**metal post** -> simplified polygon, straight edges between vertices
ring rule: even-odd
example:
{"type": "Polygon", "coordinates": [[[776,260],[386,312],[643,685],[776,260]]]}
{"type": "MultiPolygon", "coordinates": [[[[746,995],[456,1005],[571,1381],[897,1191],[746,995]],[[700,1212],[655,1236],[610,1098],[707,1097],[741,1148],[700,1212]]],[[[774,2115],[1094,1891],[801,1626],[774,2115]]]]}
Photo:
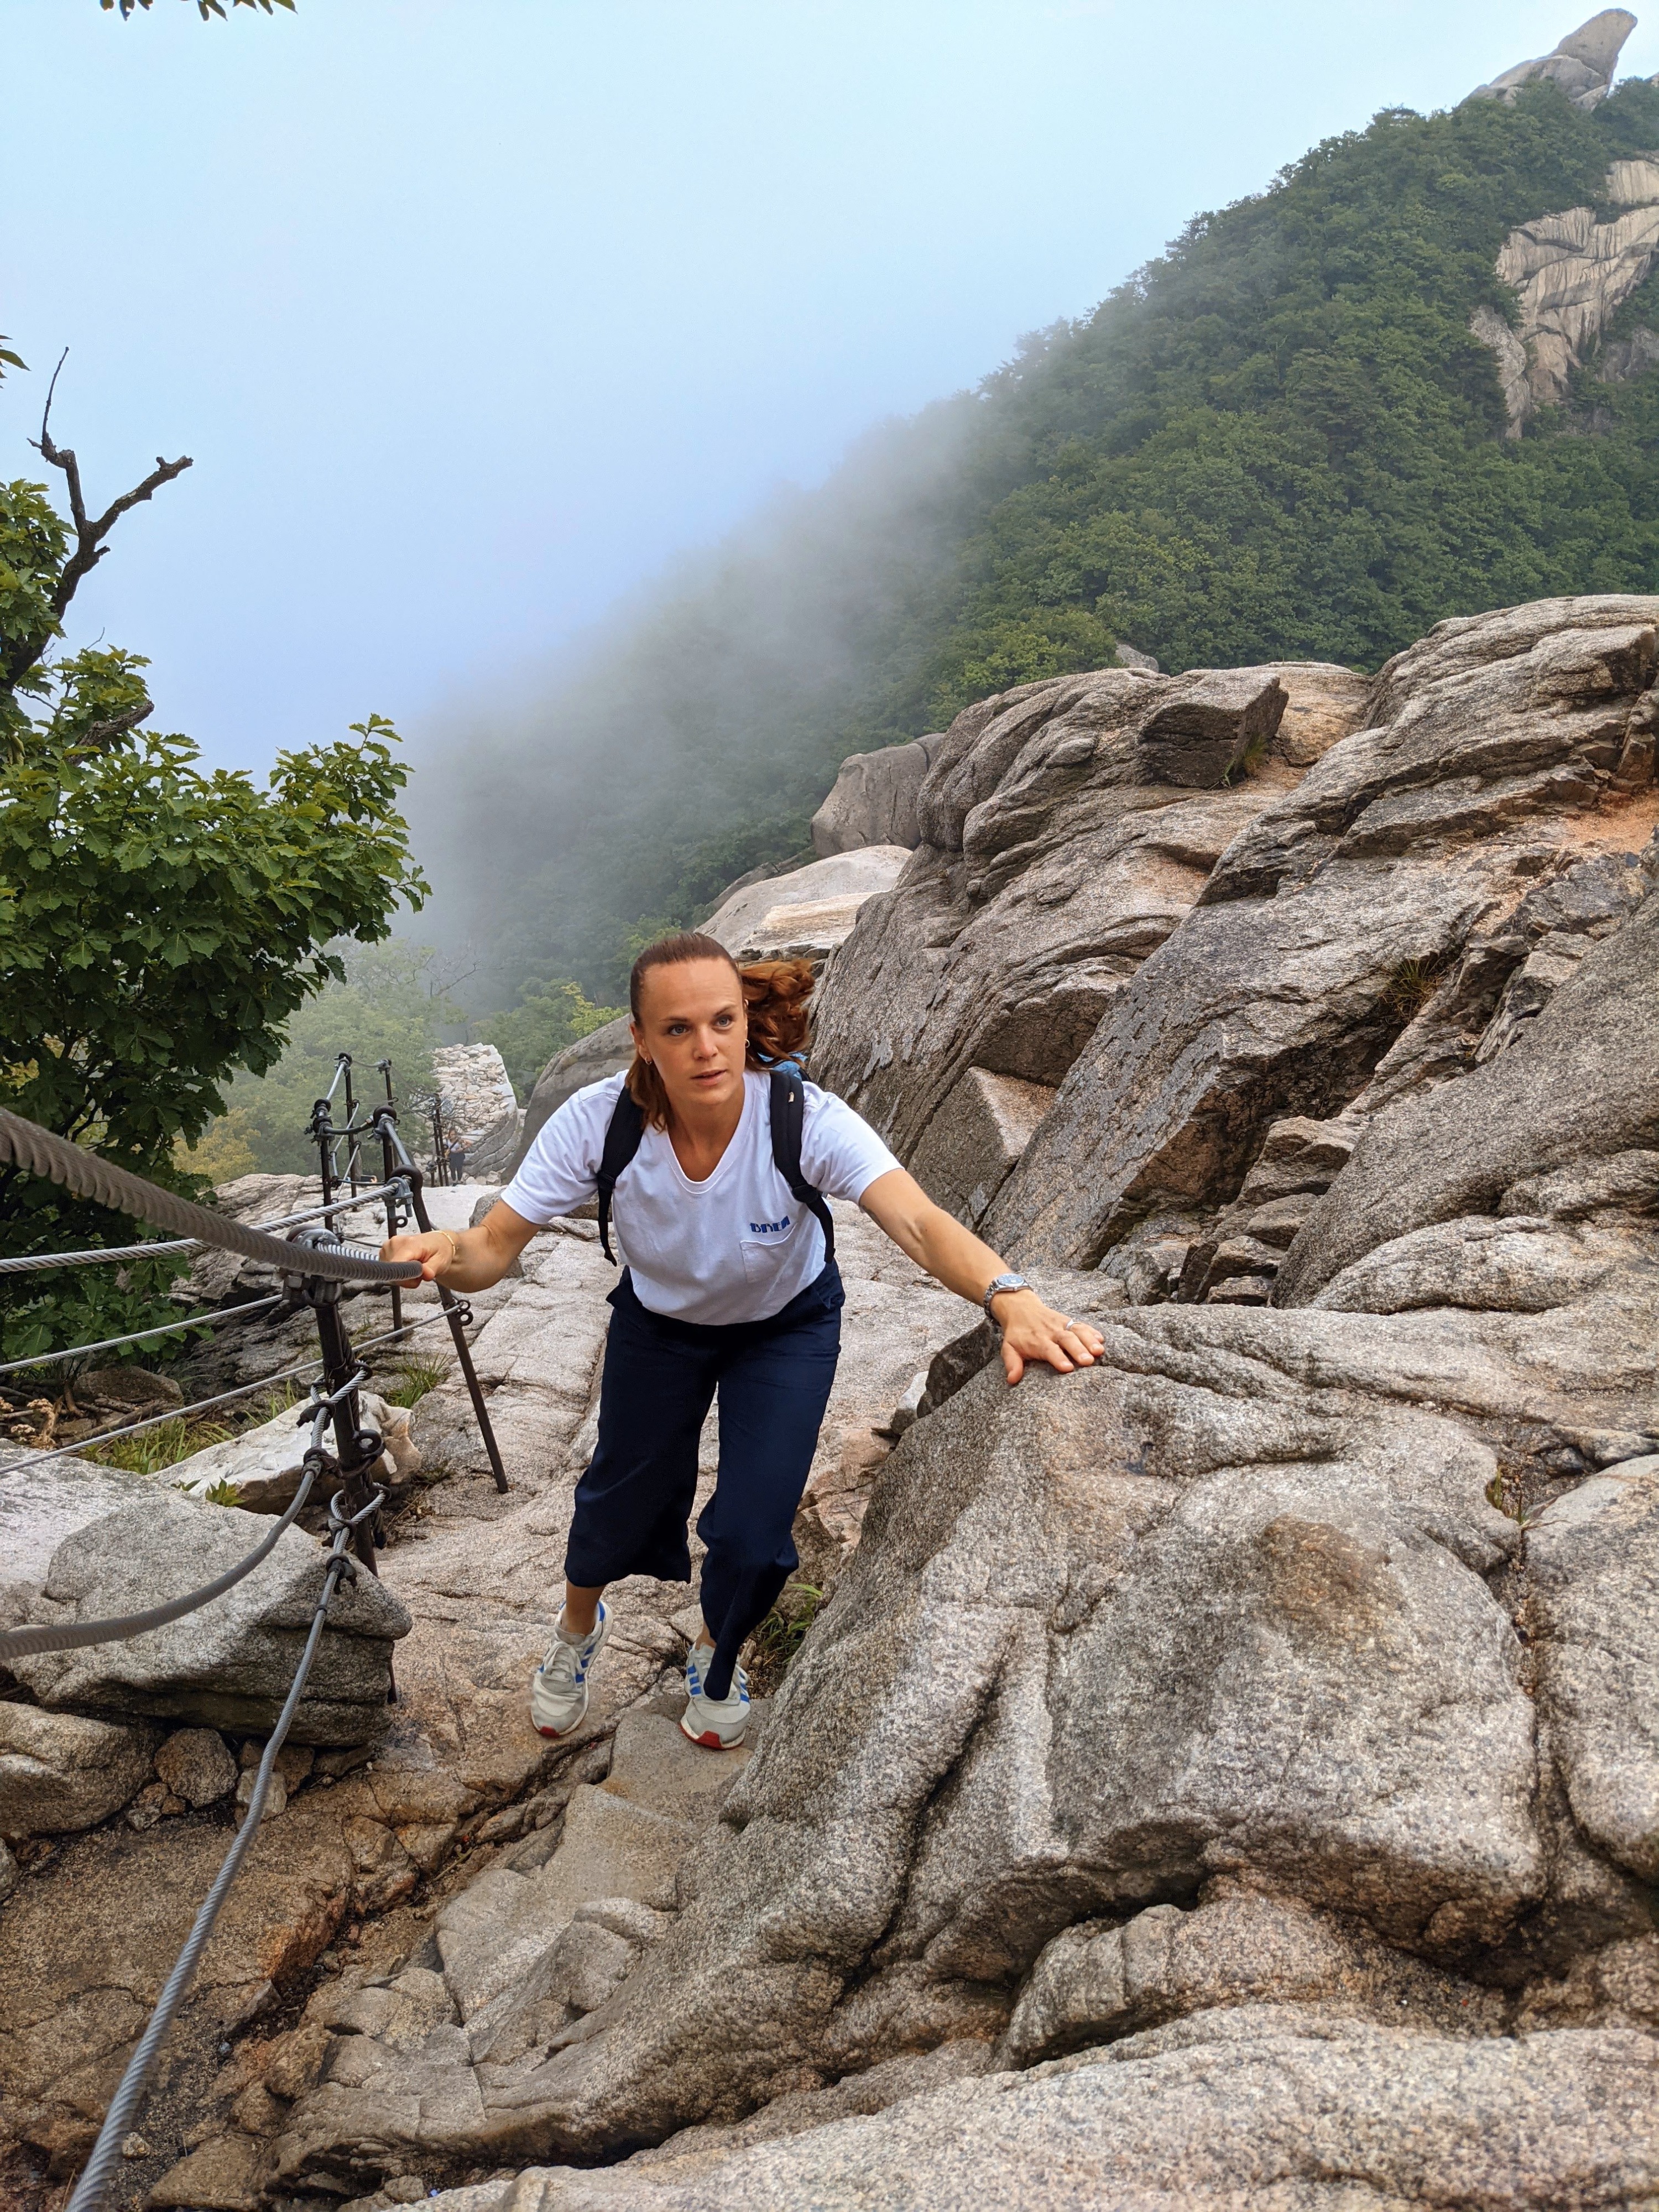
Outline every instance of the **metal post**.
{"type": "Polygon", "coordinates": [[[358,1150],[354,1130],[355,1109],[352,1076],[352,1056],[348,1051],[337,1054],[338,1065],[343,1072],[346,1118],[346,1139],[350,1148],[348,1155],[347,1171],[351,1194],[355,1198],[359,1188],[358,1150]]]}
{"type": "MultiPolygon", "coordinates": [[[[328,1394],[346,1393],[332,1408],[331,1414],[348,1519],[368,1505],[373,1492],[367,1472],[376,1464],[384,1448],[384,1439],[363,1426],[359,1390],[345,1389],[359,1370],[339,1309],[341,1285],[319,1278],[303,1278],[303,1294],[314,1312],[324,1370],[324,1386],[328,1394]]],[[[364,1521],[355,1532],[353,1547],[362,1563],[378,1576],[374,1533],[370,1521],[364,1521]]],[[[340,1240],[331,1231],[312,1231],[308,1242],[337,1243],[340,1240]]]]}
{"type": "Polygon", "coordinates": [[[333,1160],[332,1156],[333,1133],[328,1098],[320,1098],[314,1102],[309,1133],[319,1146],[323,1202],[325,1206],[331,1203],[334,1193],[333,1160]]]}
{"type": "MultiPolygon", "coordinates": [[[[496,1492],[505,1494],[509,1487],[483,1393],[464,1333],[463,1310],[457,1299],[441,1282],[434,1285],[447,1316],[454,1346],[490,1464],[496,1492]]],[[[423,1197],[422,1177],[392,1124],[388,1109],[375,1109],[384,1145],[396,1152],[398,1175],[407,1188],[410,1203],[419,1227],[428,1233],[433,1228],[423,1197]]]]}
{"type": "MultiPolygon", "coordinates": [[[[392,1185],[397,1164],[389,1126],[378,1109],[371,1115],[371,1126],[378,1127],[382,1149],[382,1182],[392,1185]]],[[[402,1225],[402,1211],[395,1185],[387,1193],[384,1203],[388,1240],[397,1235],[402,1225]]],[[[384,1059],[376,1065],[385,1081],[386,1107],[391,1121],[396,1121],[391,1060],[384,1059]]],[[[403,1328],[402,1292],[400,1285],[393,1283],[391,1292],[393,1333],[400,1333],[403,1328]]]]}

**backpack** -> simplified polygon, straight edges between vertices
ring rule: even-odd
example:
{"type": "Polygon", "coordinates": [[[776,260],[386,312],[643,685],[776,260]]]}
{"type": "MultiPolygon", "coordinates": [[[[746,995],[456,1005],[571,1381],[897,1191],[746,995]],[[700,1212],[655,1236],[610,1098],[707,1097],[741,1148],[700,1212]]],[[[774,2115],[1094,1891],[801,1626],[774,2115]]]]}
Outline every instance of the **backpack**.
{"type": "MultiPolygon", "coordinates": [[[[817,1219],[824,1235],[826,1266],[835,1260],[835,1231],[830,1208],[821,1192],[805,1180],[801,1161],[805,1102],[801,1070],[797,1063],[786,1060],[770,1067],[769,1121],[772,1157],[793,1197],[817,1219]]],[[[624,1085],[608,1126],[596,1179],[599,1235],[605,1258],[617,1265],[609,1235],[611,1200],[617,1179],[636,1155],[644,1133],[644,1115],[624,1085]]]]}

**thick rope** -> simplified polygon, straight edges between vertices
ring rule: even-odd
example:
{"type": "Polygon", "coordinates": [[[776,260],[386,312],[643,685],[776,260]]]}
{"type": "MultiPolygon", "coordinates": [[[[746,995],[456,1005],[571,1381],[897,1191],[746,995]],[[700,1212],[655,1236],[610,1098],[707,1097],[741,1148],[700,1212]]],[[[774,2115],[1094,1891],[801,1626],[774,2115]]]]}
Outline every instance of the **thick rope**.
{"type": "Polygon", "coordinates": [[[414,1283],[421,1279],[417,1264],[383,1262],[368,1252],[351,1247],[325,1248],[290,1243],[234,1221],[153,1183],[5,1109],[0,1109],[0,1161],[58,1183],[82,1197],[185,1237],[274,1267],[289,1274],[313,1275],[333,1281],[414,1283]]]}

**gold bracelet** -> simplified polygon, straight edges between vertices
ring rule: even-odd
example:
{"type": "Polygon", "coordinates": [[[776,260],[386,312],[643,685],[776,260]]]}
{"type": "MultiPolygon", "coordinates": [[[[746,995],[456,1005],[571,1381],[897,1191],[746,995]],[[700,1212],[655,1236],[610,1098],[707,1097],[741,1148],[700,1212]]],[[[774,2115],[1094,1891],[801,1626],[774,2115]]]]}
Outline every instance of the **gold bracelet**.
{"type": "Polygon", "coordinates": [[[451,1261],[442,1264],[446,1267],[452,1266],[459,1259],[459,1243],[453,1232],[441,1229],[435,1232],[447,1238],[451,1245],[451,1261]]]}

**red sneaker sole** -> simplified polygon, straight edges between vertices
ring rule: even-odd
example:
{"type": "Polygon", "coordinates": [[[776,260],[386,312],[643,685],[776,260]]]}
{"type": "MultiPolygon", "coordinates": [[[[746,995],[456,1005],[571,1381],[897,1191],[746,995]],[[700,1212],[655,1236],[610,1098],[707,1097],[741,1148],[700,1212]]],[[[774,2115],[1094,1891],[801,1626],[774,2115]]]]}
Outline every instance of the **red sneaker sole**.
{"type": "Polygon", "coordinates": [[[716,1732],[710,1730],[699,1735],[693,1734],[682,1719],[680,1723],[681,1730],[690,1741],[700,1747],[717,1750],[739,1747],[743,1740],[741,1736],[730,1745],[725,1743],[716,1732]]]}

